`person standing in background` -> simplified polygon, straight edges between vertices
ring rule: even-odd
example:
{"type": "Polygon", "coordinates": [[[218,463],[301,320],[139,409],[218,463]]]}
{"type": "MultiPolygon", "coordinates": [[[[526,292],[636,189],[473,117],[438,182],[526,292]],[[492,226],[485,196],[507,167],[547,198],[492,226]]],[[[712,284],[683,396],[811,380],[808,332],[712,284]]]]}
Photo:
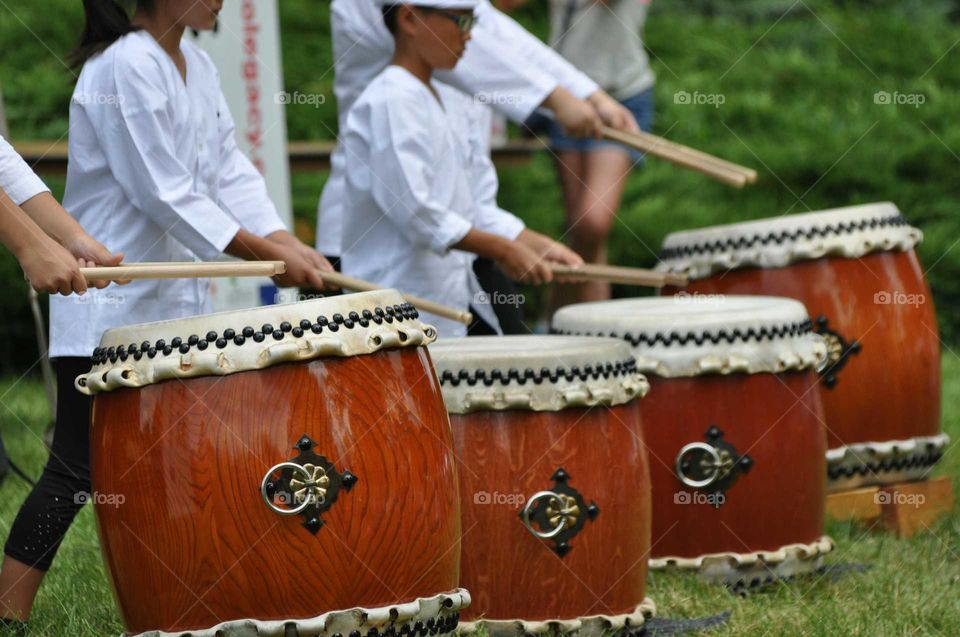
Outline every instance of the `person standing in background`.
{"type": "MultiPolygon", "coordinates": [[[[559,53],[632,112],[641,129],[649,131],[652,126],[654,111],[653,90],[655,79],[641,36],[646,20],[651,0],[550,0],[551,46],[559,53]]],[[[643,160],[640,154],[613,143],[590,138],[576,139],[569,136],[556,124],[550,124],[550,135],[563,192],[571,247],[589,263],[607,263],[607,241],[622,202],[623,194],[630,171],[643,160]]],[[[610,285],[600,282],[560,286],[553,301],[557,307],[572,303],[610,299],[610,285]]],[[[497,0],[498,6],[507,12],[526,4],[527,0],[497,0]]]]}

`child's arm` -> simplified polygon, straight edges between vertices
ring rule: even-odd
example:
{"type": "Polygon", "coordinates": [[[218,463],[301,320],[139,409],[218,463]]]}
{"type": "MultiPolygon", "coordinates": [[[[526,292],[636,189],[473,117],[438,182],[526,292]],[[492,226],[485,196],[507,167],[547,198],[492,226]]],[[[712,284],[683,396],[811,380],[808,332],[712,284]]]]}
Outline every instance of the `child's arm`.
{"type": "Polygon", "coordinates": [[[543,259],[520,241],[512,241],[503,237],[472,228],[453,248],[477,254],[491,259],[497,262],[511,279],[525,283],[534,284],[543,284],[551,282],[553,278],[552,271],[543,259]]]}
{"type": "Polygon", "coordinates": [[[30,284],[38,291],[68,295],[74,292],[81,294],[87,290],[86,282],[80,271],[81,264],[67,250],[45,234],[41,228],[0,188],[0,242],[11,250],[21,265],[30,284]]]}

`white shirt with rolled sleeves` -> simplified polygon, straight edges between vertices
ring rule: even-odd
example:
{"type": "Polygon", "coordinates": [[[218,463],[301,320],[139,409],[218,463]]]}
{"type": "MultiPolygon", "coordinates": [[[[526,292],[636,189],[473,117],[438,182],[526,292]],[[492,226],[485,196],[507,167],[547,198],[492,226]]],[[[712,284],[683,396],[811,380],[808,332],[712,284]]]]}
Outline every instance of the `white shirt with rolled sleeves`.
{"type": "MultiPolygon", "coordinates": [[[[268,196],[264,180],[235,144],[234,124],[221,91],[217,70],[207,55],[187,40],[180,45],[187,62],[186,83],[172,60],[145,31],[128,34],[83,66],[70,106],[69,162],[64,206],[91,235],[115,252],[124,252],[126,262],[155,262],[209,260],[219,256],[241,228],[263,237],[285,227],[268,196]]],[[[105,330],[119,326],[193,316],[211,311],[208,280],[171,280],[137,281],[125,286],[90,291],[82,297],[51,297],[51,357],[90,356],[105,330]]]]}
{"type": "MultiPolygon", "coordinates": [[[[522,122],[560,85],[583,99],[599,89],[595,83],[509,17],[495,8],[488,0],[481,0],[476,10],[478,20],[463,58],[454,70],[436,73],[436,80],[455,87],[496,108],[515,121],[522,122]]],[[[389,64],[394,52],[394,40],[384,24],[381,11],[372,0],[333,0],[331,18],[335,66],[334,92],[337,99],[340,131],[344,130],[346,118],[354,102],[375,77],[389,64]]],[[[318,213],[317,250],[329,256],[338,256],[342,253],[343,201],[345,182],[343,149],[339,144],[331,159],[331,173],[322,193],[318,213]]],[[[472,133],[485,137],[489,154],[490,120],[476,123],[483,128],[472,133]]]]}
{"type": "MultiPolygon", "coordinates": [[[[510,223],[518,234],[523,224],[502,210],[478,205],[467,157],[466,138],[455,133],[456,122],[447,116],[445,107],[423,83],[402,67],[390,66],[374,80],[352,108],[341,138],[346,162],[344,245],[341,264],[345,273],[466,311],[480,289],[472,270],[474,255],[452,249],[474,226],[506,230],[510,223]]],[[[444,337],[465,336],[465,325],[425,313],[424,320],[436,326],[444,337]]],[[[474,308],[493,326],[498,327],[494,313],[487,305],[474,308]]]]}
{"type": "Polygon", "coordinates": [[[0,186],[17,206],[42,193],[50,191],[22,158],[4,138],[0,135],[0,186]]]}

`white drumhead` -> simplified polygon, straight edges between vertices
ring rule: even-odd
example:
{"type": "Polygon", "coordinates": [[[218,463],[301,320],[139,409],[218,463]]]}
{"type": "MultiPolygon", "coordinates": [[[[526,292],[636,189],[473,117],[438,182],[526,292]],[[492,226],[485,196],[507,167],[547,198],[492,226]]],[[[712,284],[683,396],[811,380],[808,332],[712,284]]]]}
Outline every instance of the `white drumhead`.
{"type": "Polygon", "coordinates": [[[556,336],[504,336],[500,337],[474,337],[438,341],[429,348],[449,412],[463,414],[478,411],[521,409],[540,411],[558,411],[569,407],[622,404],[644,394],[648,386],[645,379],[637,371],[629,346],[621,340],[556,336]]]}
{"type": "Polygon", "coordinates": [[[630,299],[567,306],[558,311],[553,320],[553,330],[562,334],[605,336],[623,339],[631,345],[640,371],[663,377],[693,376],[710,373],[742,373],[778,372],[816,367],[825,359],[826,349],[821,337],[815,334],[806,309],[800,302],[786,298],[757,296],[684,295],[673,297],[630,299]]]}
{"type": "Polygon", "coordinates": [[[784,216],[765,220],[678,232],[668,235],[662,246],[659,270],[683,273],[694,279],[705,278],[718,272],[747,267],[775,268],[829,256],[855,258],[881,251],[909,251],[922,241],[922,232],[908,224],[896,206],[891,203],[879,203],[810,213],[784,216]]]}
{"type": "Polygon", "coordinates": [[[379,350],[428,344],[436,339],[436,329],[420,322],[418,312],[396,290],[382,290],[281,305],[277,305],[111,329],[103,335],[100,346],[92,353],[92,371],[77,378],[77,387],[81,392],[92,394],[124,387],[141,387],[167,379],[230,374],[264,368],[284,362],[305,361],[323,357],[346,357],[372,353],[379,350]]]}

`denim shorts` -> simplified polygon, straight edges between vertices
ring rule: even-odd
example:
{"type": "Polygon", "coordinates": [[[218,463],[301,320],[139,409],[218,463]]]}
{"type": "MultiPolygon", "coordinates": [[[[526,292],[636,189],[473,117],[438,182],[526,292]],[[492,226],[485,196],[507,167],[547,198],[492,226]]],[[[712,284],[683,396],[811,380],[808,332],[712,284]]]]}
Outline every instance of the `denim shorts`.
{"type": "MultiPolygon", "coordinates": [[[[594,139],[579,139],[567,136],[556,122],[551,121],[549,125],[549,131],[552,149],[557,152],[565,151],[588,152],[609,148],[619,148],[628,152],[632,160],[638,164],[643,162],[643,154],[633,149],[628,149],[622,145],[609,141],[594,139]]],[[[654,116],[654,93],[652,88],[620,102],[634,115],[641,129],[649,132],[652,127],[654,116]]]]}

